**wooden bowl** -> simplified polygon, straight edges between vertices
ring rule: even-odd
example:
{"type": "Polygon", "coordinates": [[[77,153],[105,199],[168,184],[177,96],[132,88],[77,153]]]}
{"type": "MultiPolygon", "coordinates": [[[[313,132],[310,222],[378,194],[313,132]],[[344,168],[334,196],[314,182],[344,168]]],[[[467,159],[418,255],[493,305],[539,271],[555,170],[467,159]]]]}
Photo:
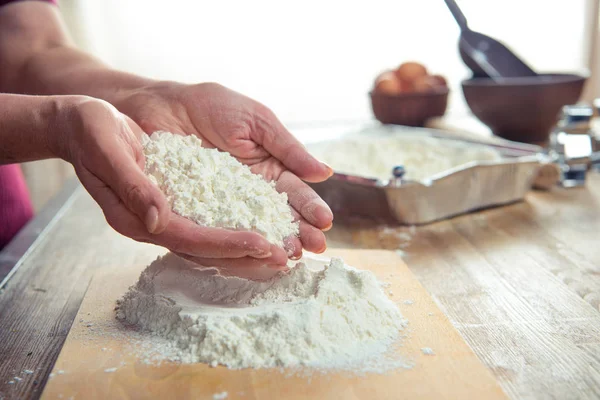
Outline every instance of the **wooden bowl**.
{"type": "Polygon", "coordinates": [[[449,92],[448,88],[440,88],[430,92],[412,92],[393,95],[371,92],[370,93],[372,109],[376,119],[385,124],[393,124],[413,126],[423,126],[428,119],[444,115],[447,107],[448,94],[449,92]]]}
{"type": "Polygon", "coordinates": [[[465,99],[474,115],[490,128],[495,135],[514,141],[538,144],[544,144],[548,141],[551,130],[556,123],[561,109],[564,105],[575,104],[578,100],[582,92],[586,77],[573,74],[544,74],[536,77],[504,78],[501,82],[495,81],[490,78],[473,78],[462,82],[462,88],[465,99]]]}

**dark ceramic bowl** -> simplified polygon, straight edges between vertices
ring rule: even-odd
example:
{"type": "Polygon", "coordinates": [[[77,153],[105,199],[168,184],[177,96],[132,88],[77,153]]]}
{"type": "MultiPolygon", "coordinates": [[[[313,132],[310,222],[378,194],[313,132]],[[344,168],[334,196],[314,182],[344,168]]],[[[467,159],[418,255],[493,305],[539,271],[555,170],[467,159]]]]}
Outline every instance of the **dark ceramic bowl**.
{"type": "Polygon", "coordinates": [[[372,109],[376,119],[385,124],[393,124],[413,126],[423,126],[428,119],[444,115],[446,109],[449,90],[446,88],[441,88],[430,92],[413,92],[396,95],[391,95],[372,92],[370,93],[372,109]]]}
{"type": "Polygon", "coordinates": [[[561,109],[565,105],[573,104],[577,102],[582,92],[586,77],[572,74],[543,74],[536,77],[510,78],[505,78],[501,81],[495,81],[490,78],[473,78],[462,82],[463,93],[467,103],[474,115],[490,128],[495,135],[511,140],[527,143],[544,144],[548,141],[550,131],[556,123],[561,109]]]}

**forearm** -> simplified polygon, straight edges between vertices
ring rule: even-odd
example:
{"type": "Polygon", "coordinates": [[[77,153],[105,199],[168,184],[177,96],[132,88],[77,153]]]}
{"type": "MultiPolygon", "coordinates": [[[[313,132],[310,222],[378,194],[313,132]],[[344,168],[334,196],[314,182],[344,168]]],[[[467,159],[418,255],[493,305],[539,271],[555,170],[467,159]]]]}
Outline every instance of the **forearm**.
{"type": "Polygon", "coordinates": [[[64,115],[67,110],[70,96],[31,96],[4,94],[0,94],[0,164],[15,163],[56,157],[60,157],[63,152],[61,144],[65,142],[62,136],[66,134],[68,128],[59,116],[64,115]]]}
{"type": "Polygon", "coordinates": [[[62,94],[81,94],[103,99],[117,105],[120,97],[125,93],[152,84],[152,80],[112,69],[97,59],[77,49],[73,44],[69,37],[56,7],[42,2],[31,1],[16,3],[0,8],[0,91],[15,93],[51,95],[62,94]]]}
{"type": "Polygon", "coordinates": [[[42,50],[33,56],[21,69],[18,89],[18,93],[47,95],[74,94],[85,95],[105,100],[117,106],[121,97],[137,89],[150,85],[154,81],[135,75],[112,69],[87,54],[67,45],[62,45],[57,47],[42,50]]]}

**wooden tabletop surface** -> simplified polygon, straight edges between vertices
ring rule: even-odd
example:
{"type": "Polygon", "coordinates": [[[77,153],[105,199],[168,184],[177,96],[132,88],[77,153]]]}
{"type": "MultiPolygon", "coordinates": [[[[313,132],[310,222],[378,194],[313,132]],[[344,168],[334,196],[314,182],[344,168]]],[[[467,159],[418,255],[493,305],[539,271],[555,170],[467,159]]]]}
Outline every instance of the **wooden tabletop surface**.
{"type": "MultiPolygon", "coordinates": [[[[599,398],[600,391],[600,176],[592,175],[586,188],[529,193],[526,202],[488,210],[417,228],[384,226],[365,221],[335,221],[335,227],[327,234],[330,247],[400,250],[410,268],[483,362],[494,374],[505,391],[513,398],[599,398]]],[[[30,248],[18,262],[18,267],[0,294],[0,398],[38,398],[72,323],[93,273],[102,268],[148,262],[159,250],[151,246],[134,242],[115,233],[107,226],[98,207],[81,187],[73,184],[44,212],[0,255],[0,273],[15,261],[15,254],[30,248]]]]}

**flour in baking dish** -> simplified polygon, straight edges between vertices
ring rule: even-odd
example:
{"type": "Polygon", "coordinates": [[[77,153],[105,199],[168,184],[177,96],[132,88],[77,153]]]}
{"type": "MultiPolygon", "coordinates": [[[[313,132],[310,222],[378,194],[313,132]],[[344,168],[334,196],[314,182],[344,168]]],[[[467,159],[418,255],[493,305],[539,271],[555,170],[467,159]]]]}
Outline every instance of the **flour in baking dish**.
{"type": "Polygon", "coordinates": [[[308,259],[298,263],[288,272],[280,273],[268,281],[257,282],[237,277],[227,277],[216,274],[214,270],[197,269],[195,265],[169,252],[151,264],[118,303],[117,318],[165,339],[176,359],[184,363],[206,363],[212,366],[223,365],[231,368],[306,367],[360,371],[382,371],[405,366],[392,349],[406,323],[395,304],[387,298],[373,273],[348,266],[339,258],[323,261],[308,259]]]}
{"type": "Polygon", "coordinates": [[[500,153],[490,147],[481,145],[467,144],[456,141],[407,134],[390,136],[378,135],[346,138],[341,140],[311,145],[310,152],[319,159],[327,163],[337,172],[387,180],[392,177],[392,170],[394,166],[403,165],[406,171],[405,179],[421,181],[429,179],[435,175],[474,161],[497,161],[501,159],[500,153]]]}

